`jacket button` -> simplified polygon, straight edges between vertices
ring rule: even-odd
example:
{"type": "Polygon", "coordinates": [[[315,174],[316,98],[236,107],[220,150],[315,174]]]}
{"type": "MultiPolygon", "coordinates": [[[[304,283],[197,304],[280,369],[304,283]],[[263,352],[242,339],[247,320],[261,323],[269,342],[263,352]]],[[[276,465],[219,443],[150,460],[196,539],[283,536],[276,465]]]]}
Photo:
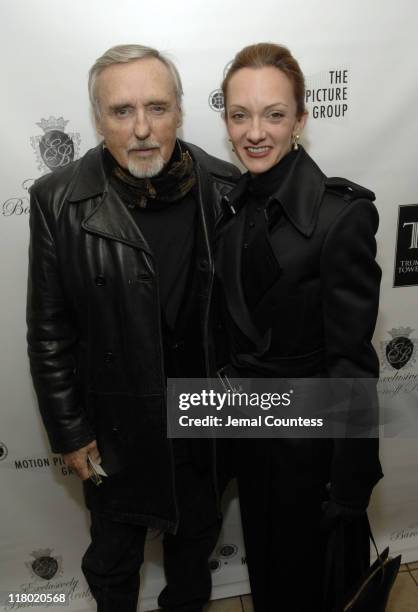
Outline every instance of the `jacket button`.
{"type": "Polygon", "coordinates": [[[113,363],[114,359],[114,355],[112,352],[108,352],[106,353],[105,353],[103,358],[106,365],[110,365],[113,363]]]}
{"type": "Polygon", "coordinates": [[[207,259],[203,259],[199,261],[199,268],[202,270],[207,270],[209,267],[209,261],[207,259]]]}
{"type": "Polygon", "coordinates": [[[95,282],[96,286],[105,286],[106,284],[106,280],[104,276],[103,275],[99,275],[95,278],[95,282]]]}
{"type": "Polygon", "coordinates": [[[251,228],[254,228],[255,227],[255,223],[256,222],[252,221],[249,223],[249,227],[251,228]]]}

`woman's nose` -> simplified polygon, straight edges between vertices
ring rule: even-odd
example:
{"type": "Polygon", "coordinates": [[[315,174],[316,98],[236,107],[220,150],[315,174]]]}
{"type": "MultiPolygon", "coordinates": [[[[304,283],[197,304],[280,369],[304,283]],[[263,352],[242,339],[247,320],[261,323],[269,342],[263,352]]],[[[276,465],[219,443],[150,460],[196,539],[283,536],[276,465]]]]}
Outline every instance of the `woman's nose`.
{"type": "Polygon", "coordinates": [[[252,142],[257,143],[261,141],[265,138],[266,134],[261,122],[258,118],[252,120],[247,133],[247,139],[252,142]]]}

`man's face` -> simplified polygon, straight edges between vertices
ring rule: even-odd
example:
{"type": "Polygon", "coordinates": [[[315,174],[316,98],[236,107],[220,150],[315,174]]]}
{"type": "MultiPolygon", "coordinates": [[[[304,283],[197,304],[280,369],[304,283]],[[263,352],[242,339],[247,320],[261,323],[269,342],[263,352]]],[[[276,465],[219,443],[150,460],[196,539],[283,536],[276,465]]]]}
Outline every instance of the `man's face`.
{"type": "Polygon", "coordinates": [[[99,115],[96,119],[96,126],[110,152],[120,165],[138,178],[151,177],[157,175],[169,160],[175,147],[177,127],[181,126],[181,112],[177,104],[173,79],[165,65],[156,58],[143,58],[124,64],[116,64],[106,67],[99,76],[96,83],[96,92],[99,108],[99,115]]]}

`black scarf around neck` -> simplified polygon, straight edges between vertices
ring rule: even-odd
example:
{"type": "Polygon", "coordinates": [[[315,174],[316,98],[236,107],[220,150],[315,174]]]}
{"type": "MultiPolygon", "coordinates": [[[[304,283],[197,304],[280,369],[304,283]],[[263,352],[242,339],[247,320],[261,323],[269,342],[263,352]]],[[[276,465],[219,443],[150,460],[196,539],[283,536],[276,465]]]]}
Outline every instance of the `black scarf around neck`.
{"type": "Polygon", "coordinates": [[[141,208],[156,208],[163,207],[170,203],[181,199],[190,191],[196,182],[196,178],[193,161],[188,151],[182,149],[179,141],[177,140],[174,152],[171,158],[160,174],[151,178],[136,178],[130,172],[119,165],[107,149],[104,150],[106,156],[110,158],[111,178],[115,179],[119,191],[123,191],[128,200],[141,208]]]}

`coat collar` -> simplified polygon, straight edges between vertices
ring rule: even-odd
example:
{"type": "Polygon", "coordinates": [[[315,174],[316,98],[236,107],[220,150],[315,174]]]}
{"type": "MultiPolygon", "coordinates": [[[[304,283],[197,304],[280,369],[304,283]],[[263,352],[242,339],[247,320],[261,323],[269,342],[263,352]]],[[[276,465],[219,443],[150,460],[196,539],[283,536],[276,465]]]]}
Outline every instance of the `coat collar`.
{"type": "MultiPolygon", "coordinates": [[[[308,237],[313,233],[317,221],[319,209],[325,188],[326,177],[305,150],[300,145],[298,153],[295,157],[284,179],[278,188],[269,198],[269,202],[276,201],[280,204],[289,221],[304,235],[308,237]]],[[[244,203],[244,195],[249,177],[247,172],[240,180],[235,189],[223,200],[233,214],[239,211],[244,203]]]]}
{"type": "MultiPolygon", "coordinates": [[[[152,252],[140,230],[127,209],[117,194],[110,186],[103,162],[102,143],[86,153],[79,161],[79,165],[68,192],[68,202],[75,203],[97,198],[97,202],[82,223],[82,227],[88,232],[121,242],[140,249],[152,255],[152,252]]],[[[235,174],[229,170],[229,166],[210,156],[198,147],[179,141],[190,152],[195,163],[197,177],[198,201],[200,224],[204,230],[206,248],[209,252],[209,239],[207,234],[212,232],[214,224],[213,212],[210,206],[204,207],[203,202],[212,199],[212,193],[208,191],[209,187],[208,172],[228,179],[235,174]]]]}

